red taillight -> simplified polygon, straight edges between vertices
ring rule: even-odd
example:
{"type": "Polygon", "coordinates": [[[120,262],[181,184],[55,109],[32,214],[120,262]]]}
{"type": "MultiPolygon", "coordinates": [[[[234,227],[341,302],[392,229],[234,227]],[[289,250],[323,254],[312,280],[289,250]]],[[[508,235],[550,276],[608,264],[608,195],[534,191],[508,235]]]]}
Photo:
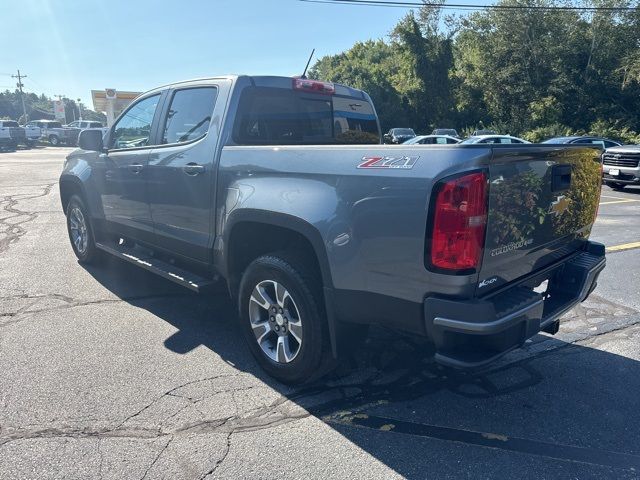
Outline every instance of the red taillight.
{"type": "Polygon", "coordinates": [[[331,95],[335,93],[335,88],[333,83],[299,78],[293,78],[293,89],[298,90],[316,93],[327,94],[331,95]]]}
{"type": "Polygon", "coordinates": [[[485,173],[479,172],[447,180],[440,184],[435,199],[433,214],[433,225],[430,252],[431,265],[436,268],[450,270],[464,270],[478,268],[484,244],[485,229],[487,220],[487,178],[485,173]]]}

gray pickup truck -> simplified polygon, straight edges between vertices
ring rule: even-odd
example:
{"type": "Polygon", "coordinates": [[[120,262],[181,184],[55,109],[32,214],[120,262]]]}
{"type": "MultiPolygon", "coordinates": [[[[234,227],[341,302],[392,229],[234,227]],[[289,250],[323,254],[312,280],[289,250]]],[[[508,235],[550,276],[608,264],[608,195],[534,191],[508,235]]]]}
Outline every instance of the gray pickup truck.
{"type": "Polygon", "coordinates": [[[267,372],[284,383],[298,383],[318,376],[353,344],[353,335],[366,335],[366,325],[379,324],[432,340],[438,363],[455,367],[477,368],[489,363],[541,331],[556,333],[561,315],[590,295],[605,264],[604,246],[587,240],[597,213],[601,180],[600,150],[592,146],[548,145],[382,145],[379,124],[372,102],[367,93],[337,84],[294,78],[259,76],[229,76],[174,83],[141,95],[117,120],[104,137],[98,129],[81,132],[78,149],[67,157],[60,179],[60,192],[72,247],[80,262],[93,262],[106,252],[196,291],[205,291],[214,282],[223,280],[238,307],[240,324],[252,354],[267,372]]]}
{"type": "Polygon", "coordinates": [[[26,127],[36,127],[40,128],[41,135],[41,139],[49,142],[53,146],[66,145],[75,146],[77,142],[80,128],[64,127],[59,121],[51,120],[35,120],[28,123],[26,127]]]}
{"type": "Polygon", "coordinates": [[[628,145],[609,148],[603,153],[603,182],[614,189],[621,190],[627,186],[640,186],[640,145],[628,145]]]}

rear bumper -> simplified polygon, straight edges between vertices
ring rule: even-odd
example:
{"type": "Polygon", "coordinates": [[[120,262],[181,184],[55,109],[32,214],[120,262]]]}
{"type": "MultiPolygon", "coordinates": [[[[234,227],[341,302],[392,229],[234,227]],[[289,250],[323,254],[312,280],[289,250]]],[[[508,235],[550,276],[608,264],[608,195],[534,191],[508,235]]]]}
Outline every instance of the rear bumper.
{"type": "Polygon", "coordinates": [[[484,366],[511,350],[523,345],[525,341],[542,330],[557,332],[558,319],[577,304],[585,300],[597,284],[597,278],[606,265],[604,245],[588,241],[585,250],[518,284],[489,298],[463,301],[434,298],[426,298],[424,304],[425,327],[436,348],[435,360],[444,365],[461,368],[476,368],[484,366]],[[532,286],[546,279],[549,281],[547,291],[543,293],[534,292],[532,286]]]}

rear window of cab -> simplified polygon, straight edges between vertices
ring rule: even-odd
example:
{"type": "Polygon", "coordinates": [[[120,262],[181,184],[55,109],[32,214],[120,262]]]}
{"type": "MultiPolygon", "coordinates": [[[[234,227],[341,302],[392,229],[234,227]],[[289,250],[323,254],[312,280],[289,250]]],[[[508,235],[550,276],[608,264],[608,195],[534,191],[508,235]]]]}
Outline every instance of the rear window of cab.
{"type": "Polygon", "coordinates": [[[296,91],[282,88],[260,87],[248,87],[242,92],[233,132],[233,139],[236,144],[243,145],[365,144],[380,144],[380,135],[377,121],[372,105],[363,99],[296,91]]]}

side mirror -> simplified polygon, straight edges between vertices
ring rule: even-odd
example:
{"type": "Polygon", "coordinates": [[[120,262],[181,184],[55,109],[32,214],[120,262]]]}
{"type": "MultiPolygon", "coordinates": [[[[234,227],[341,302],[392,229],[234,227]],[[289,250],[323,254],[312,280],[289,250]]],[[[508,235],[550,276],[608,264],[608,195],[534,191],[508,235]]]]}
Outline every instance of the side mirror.
{"type": "Polygon", "coordinates": [[[103,134],[102,130],[98,129],[86,129],[81,131],[79,135],[78,144],[79,148],[84,150],[97,151],[104,151],[103,134]]]}

